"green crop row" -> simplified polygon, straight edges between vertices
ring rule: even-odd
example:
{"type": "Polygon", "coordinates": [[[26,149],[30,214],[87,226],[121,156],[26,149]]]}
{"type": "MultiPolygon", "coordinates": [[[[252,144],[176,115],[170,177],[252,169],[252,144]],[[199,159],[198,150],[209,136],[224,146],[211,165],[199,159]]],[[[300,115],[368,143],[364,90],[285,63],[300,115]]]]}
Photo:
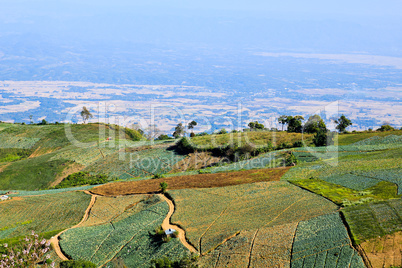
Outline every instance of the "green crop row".
{"type": "Polygon", "coordinates": [[[314,267],[318,268],[331,267],[365,267],[363,261],[356,251],[352,247],[347,231],[338,213],[329,214],[321,216],[305,221],[300,222],[297,228],[292,250],[291,263],[291,267],[314,267]]]}

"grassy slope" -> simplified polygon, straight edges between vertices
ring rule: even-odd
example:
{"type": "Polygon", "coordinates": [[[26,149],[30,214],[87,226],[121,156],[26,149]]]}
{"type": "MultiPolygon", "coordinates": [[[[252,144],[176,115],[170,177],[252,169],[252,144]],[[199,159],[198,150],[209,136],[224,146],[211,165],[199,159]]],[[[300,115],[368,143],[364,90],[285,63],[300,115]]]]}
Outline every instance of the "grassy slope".
{"type": "MultiPolygon", "coordinates": [[[[104,140],[103,133],[99,128],[105,126],[97,124],[75,125],[46,125],[42,126],[36,125],[1,124],[0,129],[0,156],[2,171],[0,174],[0,189],[8,189],[35,190],[47,188],[58,176],[68,176],[62,172],[75,161],[77,160],[57,154],[67,151],[72,151],[77,150],[77,142],[81,144],[95,144],[101,140],[104,140]],[[19,146],[23,148],[7,148],[13,146],[19,146]],[[71,136],[67,135],[71,132],[71,136]]],[[[113,127],[106,126],[105,137],[113,136],[113,127]]],[[[97,149],[94,151],[100,156],[101,152],[97,149]]],[[[81,153],[82,157],[88,155],[81,153]]],[[[125,134],[125,138],[130,138],[125,134]]]]}

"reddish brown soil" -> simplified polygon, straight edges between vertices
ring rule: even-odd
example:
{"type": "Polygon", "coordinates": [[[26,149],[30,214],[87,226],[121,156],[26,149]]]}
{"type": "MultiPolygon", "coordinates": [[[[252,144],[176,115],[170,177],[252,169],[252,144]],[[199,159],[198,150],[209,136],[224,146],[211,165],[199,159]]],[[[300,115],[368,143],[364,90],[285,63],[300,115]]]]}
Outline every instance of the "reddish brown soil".
{"type": "Polygon", "coordinates": [[[266,181],[278,181],[287,171],[290,167],[285,168],[265,169],[261,169],[242,171],[238,171],[226,173],[204,174],[181,176],[157,179],[142,180],[138,181],[121,182],[111,183],[97,187],[91,190],[92,193],[100,195],[110,196],[136,194],[154,193],[160,191],[160,183],[164,181],[168,184],[168,190],[192,188],[207,188],[220,187],[266,181]]]}

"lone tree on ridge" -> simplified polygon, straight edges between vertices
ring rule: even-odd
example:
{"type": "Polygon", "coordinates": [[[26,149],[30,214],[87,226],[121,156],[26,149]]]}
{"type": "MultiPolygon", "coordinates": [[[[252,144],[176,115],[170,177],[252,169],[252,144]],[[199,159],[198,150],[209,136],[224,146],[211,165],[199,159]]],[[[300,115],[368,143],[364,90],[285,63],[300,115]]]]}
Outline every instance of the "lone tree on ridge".
{"type": "Polygon", "coordinates": [[[90,118],[93,118],[93,116],[89,110],[84,106],[80,114],[82,117],[85,125],[86,121],[90,118]]]}

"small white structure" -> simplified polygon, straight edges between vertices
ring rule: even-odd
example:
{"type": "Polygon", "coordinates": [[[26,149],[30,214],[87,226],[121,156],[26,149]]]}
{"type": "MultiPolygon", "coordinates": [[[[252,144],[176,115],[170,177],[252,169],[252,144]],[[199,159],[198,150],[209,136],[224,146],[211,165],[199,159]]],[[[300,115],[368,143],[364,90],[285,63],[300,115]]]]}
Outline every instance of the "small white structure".
{"type": "Polygon", "coordinates": [[[5,195],[1,195],[3,196],[0,196],[0,201],[4,201],[9,199],[9,196],[5,195]]]}
{"type": "Polygon", "coordinates": [[[170,229],[165,230],[165,234],[167,235],[171,235],[175,233],[177,231],[173,229],[168,228],[170,229]]]}

